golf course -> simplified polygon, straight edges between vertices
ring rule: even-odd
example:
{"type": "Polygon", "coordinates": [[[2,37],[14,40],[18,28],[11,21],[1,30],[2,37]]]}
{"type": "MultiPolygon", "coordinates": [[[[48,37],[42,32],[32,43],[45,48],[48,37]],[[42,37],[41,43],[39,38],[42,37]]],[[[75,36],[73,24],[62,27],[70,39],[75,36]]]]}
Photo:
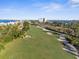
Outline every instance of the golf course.
{"type": "Polygon", "coordinates": [[[5,45],[5,49],[1,50],[0,55],[0,59],[76,59],[75,56],[67,52],[62,49],[63,48],[61,43],[56,39],[58,39],[57,35],[54,34],[50,35],[46,34],[46,32],[45,32],[41,29],[38,28],[34,26],[30,26],[30,28],[27,33],[27,35],[31,36],[32,37],[28,37],[23,39],[17,39],[12,41],[5,45]]]}

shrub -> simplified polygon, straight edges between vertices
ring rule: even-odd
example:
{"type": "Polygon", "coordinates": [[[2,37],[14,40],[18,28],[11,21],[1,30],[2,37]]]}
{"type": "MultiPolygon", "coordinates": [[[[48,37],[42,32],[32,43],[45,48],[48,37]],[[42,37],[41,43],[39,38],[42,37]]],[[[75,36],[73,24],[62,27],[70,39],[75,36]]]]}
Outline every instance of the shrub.
{"type": "Polygon", "coordinates": [[[4,47],[1,43],[0,45],[0,52],[3,48],[4,50],[4,47]]]}

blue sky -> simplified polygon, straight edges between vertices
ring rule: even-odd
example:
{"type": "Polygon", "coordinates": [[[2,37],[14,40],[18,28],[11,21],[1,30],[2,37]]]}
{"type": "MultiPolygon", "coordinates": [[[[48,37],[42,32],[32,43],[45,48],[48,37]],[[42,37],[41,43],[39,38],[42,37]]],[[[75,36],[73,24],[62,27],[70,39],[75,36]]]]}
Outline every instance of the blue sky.
{"type": "Polygon", "coordinates": [[[0,0],[0,18],[7,18],[12,19],[10,18],[21,19],[32,19],[43,18],[44,17],[48,19],[62,19],[60,20],[67,19],[79,19],[79,0],[0,0]]]}

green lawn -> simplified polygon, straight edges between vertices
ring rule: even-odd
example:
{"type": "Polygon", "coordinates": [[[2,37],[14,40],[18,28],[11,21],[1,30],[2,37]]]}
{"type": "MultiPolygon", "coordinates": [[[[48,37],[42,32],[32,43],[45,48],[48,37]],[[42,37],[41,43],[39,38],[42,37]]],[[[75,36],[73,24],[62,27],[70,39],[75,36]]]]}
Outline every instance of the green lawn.
{"type": "Polygon", "coordinates": [[[28,33],[30,33],[28,34],[32,36],[32,38],[23,39],[19,39],[15,40],[12,42],[8,43],[5,47],[5,49],[0,52],[0,59],[74,59],[76,58],[72,55],[62,50],[62,45],[57,41],[57,37],[54,35],[50,36],[48,35],[40,29],[35,28],[37,27],[32,26],[29,31],[28,33]]]}

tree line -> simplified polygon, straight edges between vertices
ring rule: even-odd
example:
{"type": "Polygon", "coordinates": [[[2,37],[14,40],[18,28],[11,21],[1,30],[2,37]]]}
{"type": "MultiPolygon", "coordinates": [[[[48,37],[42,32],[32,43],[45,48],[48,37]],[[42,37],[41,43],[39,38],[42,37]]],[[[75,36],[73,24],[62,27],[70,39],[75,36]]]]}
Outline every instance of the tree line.
{"type": "MultiPolygon", "coordinates": [[[[19,22],[19,21],[14,24],[8,24],[4,26],[0,26],[0,28],[2,28],[3,28],[3,30],[1,29],[0,31],[0,49],[4,48],[4,46],[6,43],[16,39],[18,39],[24,35],[26,33],[28,33],[27,32],[29,29],[29,23],[27,21],[19,22]]],[[[26,34],[26,35],[27,35],[28,34],[26,34]]]]}

